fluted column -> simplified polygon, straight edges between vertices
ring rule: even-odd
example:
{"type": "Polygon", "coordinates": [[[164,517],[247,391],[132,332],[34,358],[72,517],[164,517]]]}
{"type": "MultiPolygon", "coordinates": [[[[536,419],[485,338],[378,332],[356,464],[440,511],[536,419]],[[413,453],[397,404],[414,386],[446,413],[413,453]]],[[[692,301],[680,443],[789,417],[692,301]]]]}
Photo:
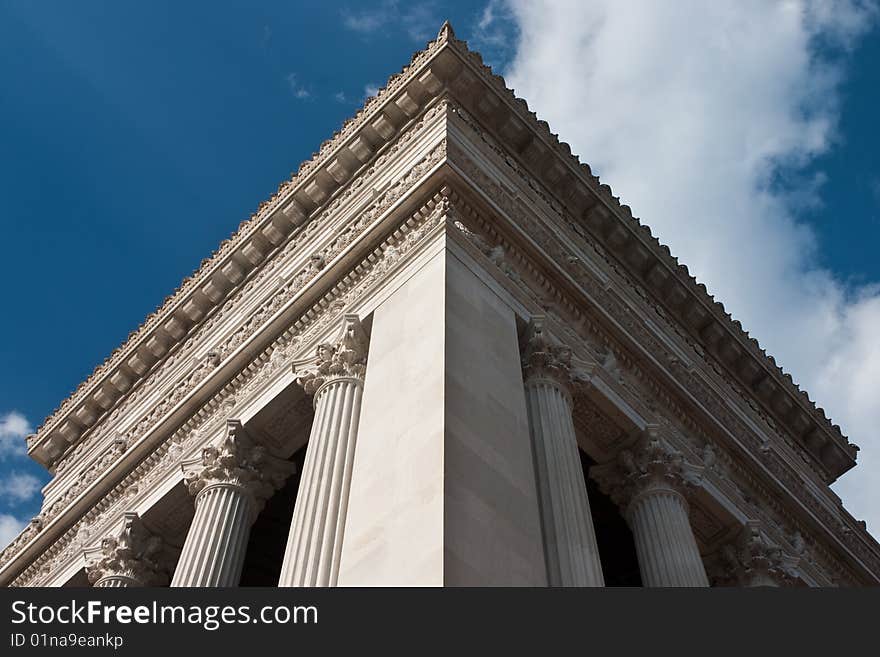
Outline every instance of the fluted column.
{"type": "Polygon", "coordinates": [[[160,554],[163,543],[161,538],[153,535],[144,527],[137,513],[130,512],[124,514],[122,528],[117,534],[103,539],[99,550],[86,552],[86,570],[89,581],[94,587],[127,587],[160,586],[168,583],[168,574],[161,563],[160,554]]]}
{"type": "Polygon", "coordinates": [[[621,508],[633,533],[643,585],[651,587],[704,587],[709,585],[702,559],[690,524],[688,503],[685,496],[686,489],[698,479],[698,469],[685,463],[682,455],[671,448],[659,438],[656,427],[648,427],[636,445],[621,452],[615,462],[595,467],[590,472],[605,493],[610,495],[621,508]]]}
{"type": "Polygon", "coordinates": [[[361,402],[368,342],[357,315],[345,315],[341,338],[336,343],[319,345],[315,365],[298,379],[306,393],[314,395],[315,413],[278,586],[333,586],[337,584],[361,402]]]}
{"type": "Polygon", "coordinates": [[[543,331],[543,317],[533,317],[528,341],[523,354],[523,372],[529,424],[533,446],[549,582],[551,586],[604,586],[597,544],[572,416],[570,352],[567,348],[551,344],[543,331]]]}
{"type": "Polygon", "coordinates": [[[195,497],[195,515],[187,535],[171,584],[177,587],[223,587],[236,586],[239,582],[251,526],[265,502],[295,469],[295,464],[270,456],[263,446],[254,444],[239,421],[229,419],[224,439],[218,447],[206,447],[199,459],[183,464],[187,488],[195,497]]]}
{"type": "Polygon", "coordinates": [[[797,579],[797,558],[785,554],[781,547],[772,541],[762,529],[760,521],[748,521],[736,538],[722,547],[720,555],[721,581],[745,587],[770,587],[793,586],[797,579]]]}

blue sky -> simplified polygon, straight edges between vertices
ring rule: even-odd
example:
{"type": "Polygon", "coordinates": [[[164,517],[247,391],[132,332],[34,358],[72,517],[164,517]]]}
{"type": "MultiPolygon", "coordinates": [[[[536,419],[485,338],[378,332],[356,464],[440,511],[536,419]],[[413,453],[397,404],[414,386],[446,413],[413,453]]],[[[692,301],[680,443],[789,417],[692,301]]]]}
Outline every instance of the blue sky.
{"type": "MultiPolygon", "coordinates": [[[[601,107],[576,95],[602,80],[583,78],[587,64],[611,71],[622,49],[582,50],[582,67],[558,77],[546,64],[570,42],[584,49],[614,38],[613,25],[634,19],[596,1],[602,20],[593,21],[578,4],[536,9],[502,2],[450,3],[216,2],[209,6],[175,2],[45,2],[0,1],[0,210],[4,314],[0,327],[0,523],[7,533],[40,509],[33,477],[44,483],[48,475],[16,449],[25,430],[39,424],[189,273],[355,110],[367,93],[398,71],[449,17],[458,32],[515,82],[534,108],[624,196],[649,226],[657,216],[661,234],[686,263],[710,251],[705,243],[690,244],[686,236],[699,232],[700,216],[691,216],[688,232],[677,242],[677,224],[662,218],[675,199],[661,198],[640,181],[657,178],[626,167],[618,137],[600,121],[616,94],[605,94],[601,107]]],[[[818,14],[793,24],[781,41],[790,47],[766,55],[772,75],[753,90],[756,98],[772,95],[773,81],[803,83],[786,99],[754,105],[758,125],[783,117],[778,132],[791,138],[741,154],[753,167],[744,180],[765,197],[767,218],[753,233],[755,239],[781,215],[794,236],[810,233],[790,262],[796,276],[821,272],[840,294],[831,321],[847,322],[853,299],[871,297],[880,278],[880,138],[875,127],[880,79],[880,36],[875,13],[844,3],[850,22],[818,14]],[[805,144],[797,135],[811,131],[819,136],[805,144]]],[[[638,109],[659,127],[673,124],[658,108],[716,94],[700,77],[690,77],[653,91],[659,100],[638,109]]],[[[765,305],[748,305],[760,286],[735,288],[735,275],[706,266],[702,278],[713,290],[728,291],[760,339],[765,305]]],[[[850,408],[846,399],[829,413],[857,418],[845,427],[866,452],[874,439],[852,430],[874,426],[870,408],[850,408]]],[[[783,365],[820,382],[830,366],[793,351],[783,365]]],[[[762,75],[720,59],[717,74],[747,86],[762,75]]],[[[650,162],[655,153],[643,142],[626,145],[633,160],[650,162]]],[[[634,71],[653,55],[623,41],[634,71]]],[[[683,164],[663,184],[697,187],[683,164]]],[[[860,486],[852,485],[859,518],[873,509],[860,486]]],[[[838,369],[860,359],[844,349],[834,363],[838,369]]],[[[733,123],[716,115],[708,123],[717,134],[733,123]]],[[[788,233],[778,230],[770,246],[784,250],[788,233]]],[[[747,143],[753,137],[730,128],[731,143],[747,143]]],[[[787,335],[784,322],[767,328],[768,335],[787,335]]],[[[645,23],[665,42],[661,20],[645,23]]],[[[695,8],[707,26],[719,23],[695,8]]],[[[866,382],[878,383],[876,370],[868,370],[866,382]]],[[[689,60],[679,52],[668,66],[689,60]]],[[[766,274],[788,280],[789,270],[766,274]]],[[[849,344],[846,331],[832,338],[849,344]]]]}

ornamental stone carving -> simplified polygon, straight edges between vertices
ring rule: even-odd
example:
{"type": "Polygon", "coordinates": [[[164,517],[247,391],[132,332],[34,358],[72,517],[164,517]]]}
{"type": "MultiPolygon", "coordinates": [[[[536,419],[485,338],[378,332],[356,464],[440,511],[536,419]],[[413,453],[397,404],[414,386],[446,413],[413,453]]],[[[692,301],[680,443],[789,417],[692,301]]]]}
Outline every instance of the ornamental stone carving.
{"type": "Polygon", "coordinates": [[[124,514],[122,528],[117,534],[103,539],[99,549],[85,552],[87,562],[86,569],[89,582],[98,587],[160,586],[168,583],[168,571],[162,564],[161,554],[163,549],[163,542],[161,538],[152,534],[146,529],[137,513],[130,512],[124,514]]]}
{"type": "Polygon", "coordinates": [[[254,442],[238,419],[228,419],[225,437],[219,445],[204,448],[199,458],[182,464],[185,474],[184,480],[188,491],[197,499],[205,490],[218,485],[232,486],[243,490],[254,500],[254,514],[258,513],[264,503],[296,469],[293,463],[270,455],[265,447],[254,442]]]}
{"type": "Polygon", "coordinates": [[[597,482],[605,494],[609,495],[616,504],[625,510],[641,495],[652,490],[665,489],[676,492],[684,499],[691,488],[701,482],[702,468],[686,462],[682,453],[674,449],[661,438],[658,425],[648,425],[635,443],[619,452],[615,460],[610,463],[593,467],[590,474],[597,482]]]}
{"type": "Polygon", "coordinates": [[[557,383],[570,393],[572,370],[572,350],[566,346],[552,343],[545,332],[545,317],[540,315],[535,315],[531,319],[529,334],[523,353],[523,377],[525,382],[538,379],[548,379],[557,383]]]}
{"type": "Polygon", "coordinates": [[[760,521],[748,521],[734,541],[726,544],[721,548],[720,563],[726,576],[718,578],[723,583],[744,586],[794,586],[799,577],[797,569],[798,559],[785,553],[781,547],[771,540],[763,530],[760,521]]]}
{"type": "Polygon", "coordinates": [[[307,394],[313,395],[326,383],[335,379],[350,378],[362,381],[365,373],[368,347],[368,339],[357,315],[349,314],[344,316],[344,323],[341,337],[335,343],[323,343],[317,346],[314,364],[297,378],[307,394]]]}
{"type": "Polygon", "coordinates": [[[685,495],[688,488],[699,482],[700,470],[686,462],[682,454],[671,447],[660,437],[658,426],[648,426],[633,446],[622,450],[613,462],[591,468],[591,475],[622,510],[633,534],[643,584],[652,587],[678,586],[703,587],[710,585],[689,518],[689,509],[685,495]]]}
{"type": "Polygon", "coordinates": [[[265,447],[254,442],[239,420],[228,420],[224,439],[218,446],[205,448],[200,458],[184,465],[186,487],[195,497],[196,511],[171,583],[173,587],[236,586],[240,578],[251,527],[265,502],[295,470],[295,464],[269,455],[265,447]]]}

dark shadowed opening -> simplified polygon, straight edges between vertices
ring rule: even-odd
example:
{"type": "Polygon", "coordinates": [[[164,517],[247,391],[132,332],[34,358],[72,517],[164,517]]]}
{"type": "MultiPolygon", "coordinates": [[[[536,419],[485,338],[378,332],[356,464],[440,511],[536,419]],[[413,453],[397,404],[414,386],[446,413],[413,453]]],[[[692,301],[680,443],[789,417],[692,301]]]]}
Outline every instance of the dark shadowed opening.
{"type": "Polygon", "coordinates": [[[589,468],[596,463],[581,450],[579,450],[599,551],[605,584],[610,587],[617,586],[638,587],[642,586],[633,536],[620,511],[610,498],[602,493],[595,482],[588,475],[589,468]]]}
{"type": "Polygon", "coordinates": [[[282,564],[293,513],[307,446],[303,445],[290,459],[297,465],[297,470],[277,492],[269,499],[252,527],[239,586],[254,586],[277,587],[280,576],[282,564]]]}

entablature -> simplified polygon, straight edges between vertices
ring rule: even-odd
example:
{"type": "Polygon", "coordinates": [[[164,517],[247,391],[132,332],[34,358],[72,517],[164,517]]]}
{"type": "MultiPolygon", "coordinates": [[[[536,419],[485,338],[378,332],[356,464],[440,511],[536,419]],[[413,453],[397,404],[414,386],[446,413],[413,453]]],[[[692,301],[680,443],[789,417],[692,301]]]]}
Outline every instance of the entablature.
{"type": "Polygon", "coordinates": [[[49,468],[136,388],[143,378],[162,365],[169,354],[226,298],[244,281],[248,274],[274,256],[280,246],[307,223],[415,120],[429,103],[436,100],[442,87],[444,57],[436,57],[449,46],[451,31],[443,33],[424,50],[416,53],[410,63],[397,75],[329,140],[267,201],[187,279],[154,313],[47,418],[37,432],[27,438],[28,453],[36,460],[49,468]]]}
{"type": "Polygon", "coordinates": [[[743,328],[671,254],[616,196],[570,151],[570,147],[551,132],[546,122],[539,121],[524,100],[517,98],[500,77],[483,64],[480,54],[468,50],[462,41],[453,41],[444,69],[453,71],[454,80],[449,84],[449,92],[483,128],[503,143],[506,154],[515,158],[533,178],[548,202],[568,216],[572,230],[596,240],[604,250],[632,275],[661,306],[689,335],[693,344],[710,355],[716,366],[738,382],[754,406],[759,408],[779,431],[786,432],[823,471],[828,484],[855,465],[857,449],[809,398],[743,328]]]}
{"type": "Polygon", "coordinates": [[[448,149],[449,167],[464,179],[451,186],[467,198],[455,207],[465,228],[463,232],[492,267],[509,279],[509,287],[525,293],[524,304],[533,312],[545,314],[573,349],[578,342],[589,345],[585,355],[597,364],[593,375],[605,390],[611,390],[643,422],[661,415],[677,425],[679,434],[700,442],[696,454],[707,444],[726,446],[743,474],[761,491],[760,498],[797,527],[800,523],[849,554],[853,566],[875,581],[880,577],[880,547],[840,505],[839,500],[801,457],[780,438],[768,439],[775,432],[755,415],[748,424],[741,419],[746,412],[741,405],[729,403],[737,394],[711,369],[704,354],[691,350],[691,359],[683,361],[680,354],[691,349],[674,332],[661,341],[659,334],[668,329],[661,318],[651,327],[641,320],[647,315],[641,298],[625,300],[617,272],[608,268],[602,277],[592,275],[596,267],[604,267],[601,251],[594,251],[582,241],[579,248],[572,248],[580,238],[571,239],[554,225],[548,206],[533,202],[510,178],[503,184],[492,177],[493,167],[470,161],[451,134],[448,149]]]}
{"type": "Polygon", "coordinates": [[[127,398],[121,401],[95,428],[81,436],[79,443],[70,449],[55,464],[55,477],[45,488],[44,508],[50,506],[79,475],[84,469],[119,442],[130,443],[183,397],[187,391],[221,365],[247,337],[253,326],[262,323],[275,308],[286,287],[304,272],[323,274],[328,262],[325,252],[329,244],[338,252],[358,239],[350,228],[373,217],[375,200],[395,193],[395,185],[403,191],[430,168],[438,165],[443,156],[443,140],[446,111],[444,101],[440,98],[427,106],[416,122],[407,127],[345,190],[319,211],[272,254],[271,258],[259,267],[255,267],[233,292],[216,306],[199,327],[127,398]]]}
{"type": "Polygon", "coordinates": [[[347,237],[333,239],[321,252],[326,266],[318,272],[305,269],[293,279],[269,303],[275,312],[253,327],[231,355],[202,380],[194,382],[183,398],[153,421],[147,430],[121,449],[109,452],[84,472],[0,554],[0,582],[7,581],[25,566],[31,574],[42,568],[45,560],[55,558],[75,543],[79,526],[92,521],[122,496],[153,486],[158,470],[175,466],[185,446],[206,423],[219,421],[237,408],[242,399],[258,394],[280,368],[289,374],[289,361],[302,345],[313,345],[343,308],[357,307],[355,302],[376,287],[381,287],[393,268],[413,255],[422,239],[438,226],[445,210],[439,175],[445,158],[445,140],[437,133],[438,140],[402,178],[403,184],[388,185],[346,230],[353,232],[347,237]]]}

